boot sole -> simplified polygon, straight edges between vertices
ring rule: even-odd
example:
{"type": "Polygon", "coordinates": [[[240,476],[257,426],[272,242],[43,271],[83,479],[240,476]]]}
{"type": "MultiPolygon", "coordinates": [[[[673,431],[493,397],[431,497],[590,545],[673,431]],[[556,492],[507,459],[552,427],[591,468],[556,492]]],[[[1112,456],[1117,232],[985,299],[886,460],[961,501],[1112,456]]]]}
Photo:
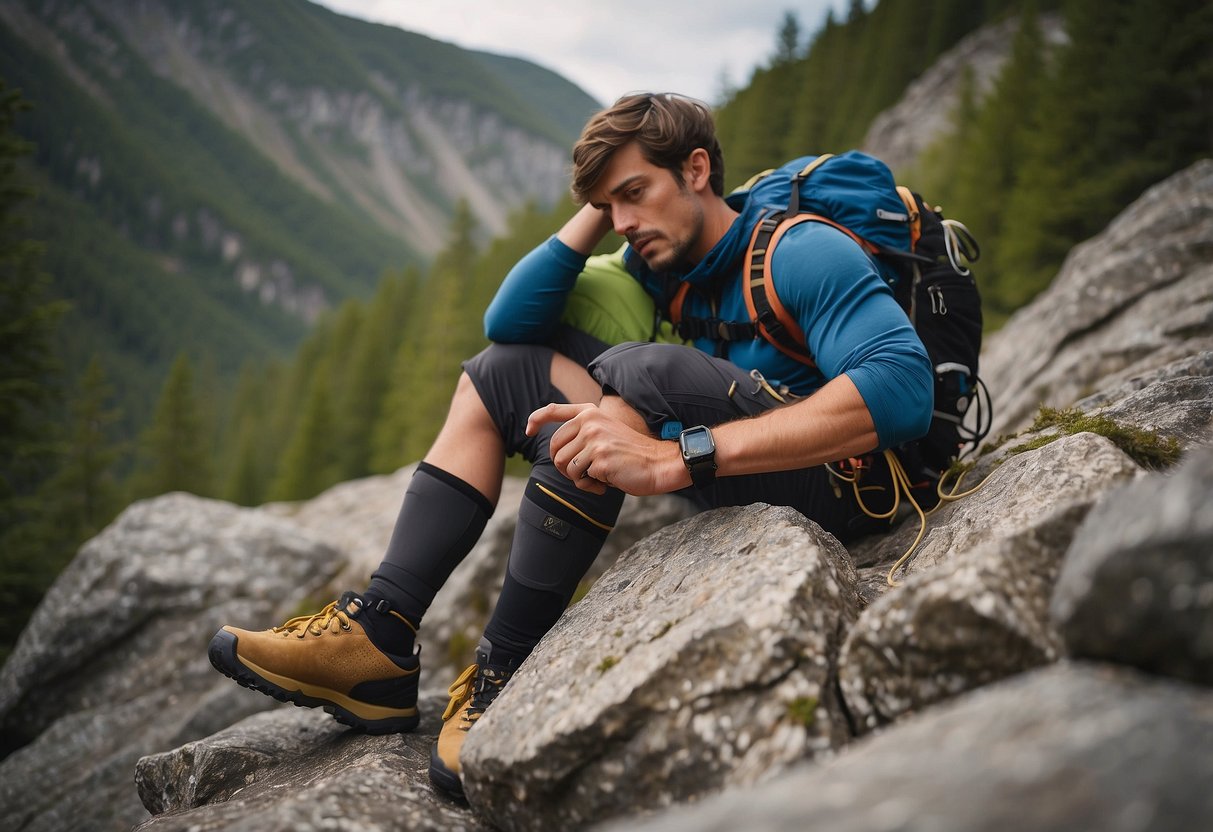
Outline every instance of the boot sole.
{"type": "Polygon", "coordinates": [[[240,658],[236,652],[237,636],[222,628],[211,640],[208,653],[211,663],[216,669],[242,686],[300,707],[321,708],[340,723],[374,735],[411,732],[418,726],[420,720],[417,708],[398,709],[358,702],[338,692],[283,677],[240,658]],[[354,708],[371,713],[367,716],[359,715],[354,708]]]}
{"type": "Polygon", "coordinates": [[[431,748],[431,759],[429,771],[429,776],[432,784],[441,791],[453,797],[465,799],[462,783],[460,775],[448,769],[438,754],[437,743],[431,748]]]}

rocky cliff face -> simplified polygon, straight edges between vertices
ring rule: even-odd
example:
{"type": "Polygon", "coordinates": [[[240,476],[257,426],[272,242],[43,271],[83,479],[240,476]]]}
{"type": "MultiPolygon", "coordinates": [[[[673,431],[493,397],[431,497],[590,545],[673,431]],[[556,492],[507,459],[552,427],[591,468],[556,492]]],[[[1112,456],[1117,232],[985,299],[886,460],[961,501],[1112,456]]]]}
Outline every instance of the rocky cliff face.
{"type": "Polygon", "coordinates": [[[1213,161],[1205,161],[1157,186],[1070,258],[1051,289],[991,340],[984,367],[1004,432],[1024,425],[1038,401],[1080,408],[1103,433],[1040,425],[979,458],[967,482],[984,486],[932,515],[916,555],[886,583],[890,568],[919,532],[913,517],[888,535],[845,548],[794,512],[761,505],[686,517],[677,498],[628,502],[634,546],[607,555],[604,573],[549,634],[469,740],[466,756],[468,807],[432,793],[424,775],[442,695],[495,593],[515,491],[425,622],[425,721],[416,735],[373,738],[347,732],[324,715],[279,706],[220,677],[206,666],[205,644],[220,622],[270,624],[364,579],[387,539],[407,474],[344,485],[308,504],[248,510],[177,494],[137,504],[84,549],[56,584],[0,675],[0,719],[8,755],[0,764],[0,815],[23,829],[299,829],[554,829],[610,822],[650,829],[787,829],[813,821],[844,829],[1203,828],[1213,823],[1208,743],[1213,740],[1213,449],[1213,270],[1213,161]],[[1172,434],[1185,455],[1162,473],[1141,466],[1149,434],[1121,430],[1136,427],[1172,434]]]}
{"type": "MultiPolygon", "coordinates": [[[[979,99],[990,91],[1009,55],[1019,23],[1018,18],[982,28],[963,39],[911,85],[898,103],[875,117],[860,148],[885,161],[894,172],[904,172],[930,144],[950,129],[953,115],[960,101],[962,85],[968,77],[974,95],[979,99]]],[[[1045,42],[1052,45],[1064,43],[1066,38],[1060,15],[1044,15],[1039,22],[1045,42]]]]}

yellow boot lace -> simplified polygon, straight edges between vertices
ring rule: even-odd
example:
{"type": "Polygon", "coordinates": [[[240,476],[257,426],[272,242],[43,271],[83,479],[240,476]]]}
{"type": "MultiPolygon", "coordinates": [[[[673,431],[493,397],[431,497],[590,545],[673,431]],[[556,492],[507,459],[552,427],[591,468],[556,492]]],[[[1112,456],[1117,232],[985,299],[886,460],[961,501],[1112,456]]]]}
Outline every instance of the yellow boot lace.
{"type": "Polygon", "coordinates": [[[458,714],[465,704],[471,701],[462,717],[468,728],[479,719],[506,683],[510,675],[488,667],[483,673],[477,663],[467,667],[449,688],[448,693],[451,697],[442,718],[445,721],[458,714]]]}
{"type": "Polygon", "coordinates": [[[339,608],[339,601],[332,601],[318,612],[313,614],[300,616],[290,619],[280,626],[273,628],[274,633],[292,634],[301,639],[309,634],[318,635],[329,629],[334,622],[340,625],[341,630],[350,630],[349,617],[343,608],[339,608]]]}
{"type": "Polygon", "coordinates": [[[444,721],[448,720],[457,713],[464,703],[472,695],[472,687],[479,669],[478,664],[472,664],[466,668],[447,690],[450,699],[442,717],[444,721]]]}

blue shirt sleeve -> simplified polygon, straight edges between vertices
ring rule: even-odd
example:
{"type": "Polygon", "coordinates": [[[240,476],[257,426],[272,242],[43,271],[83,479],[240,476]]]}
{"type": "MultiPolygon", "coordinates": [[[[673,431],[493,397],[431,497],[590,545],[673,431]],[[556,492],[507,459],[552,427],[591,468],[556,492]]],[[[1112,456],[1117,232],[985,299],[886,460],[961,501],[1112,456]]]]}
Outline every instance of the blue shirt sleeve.
{"type": "Polygon", "coordinates": [[[907,317],[865,253],[842,233],[822,223],[806,222],[789,230],[774,252],[772,263],[776,294],[802,327],[815,362],[828,379],[846,373],[859,391],[873,418],[881,448],[892,447],[926,434],[933,410],[933,376],[926,350],[907,317]]]}
{"type": "Polygon", "coordinates": [[[566,300],[586,262],[588,256],[580,254],[552,236],[518,261],[506,276],[484,315],[485,335],[489,340],[500,343],[535,343],[544,341],[553,334],[564,310],[566,300]]]}

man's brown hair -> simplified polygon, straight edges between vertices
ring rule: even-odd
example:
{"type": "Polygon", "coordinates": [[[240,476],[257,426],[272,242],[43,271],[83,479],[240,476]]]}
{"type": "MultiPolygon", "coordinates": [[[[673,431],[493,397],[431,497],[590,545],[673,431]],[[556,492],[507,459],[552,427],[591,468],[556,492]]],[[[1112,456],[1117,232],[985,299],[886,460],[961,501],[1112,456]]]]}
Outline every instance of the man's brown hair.
{"type": "Polygon", "coordinates": [[[571,190],[578,202],[584,203],[604,171],[614,151],[633,140],[637,142],[645,159],[656,166],[670,170],[681,187],[685,185],[681,167],[692,151],[701,147],[708,153],[711,166],[710,185],[716,196],[723,196],[724,176],[723,154],[716,136],[714,122],[710,109],[701,101],[674,94],[641,93],[623,96],[610,107],[595,114],[586,125],[573,149],[573,173],[571,190]]]}

